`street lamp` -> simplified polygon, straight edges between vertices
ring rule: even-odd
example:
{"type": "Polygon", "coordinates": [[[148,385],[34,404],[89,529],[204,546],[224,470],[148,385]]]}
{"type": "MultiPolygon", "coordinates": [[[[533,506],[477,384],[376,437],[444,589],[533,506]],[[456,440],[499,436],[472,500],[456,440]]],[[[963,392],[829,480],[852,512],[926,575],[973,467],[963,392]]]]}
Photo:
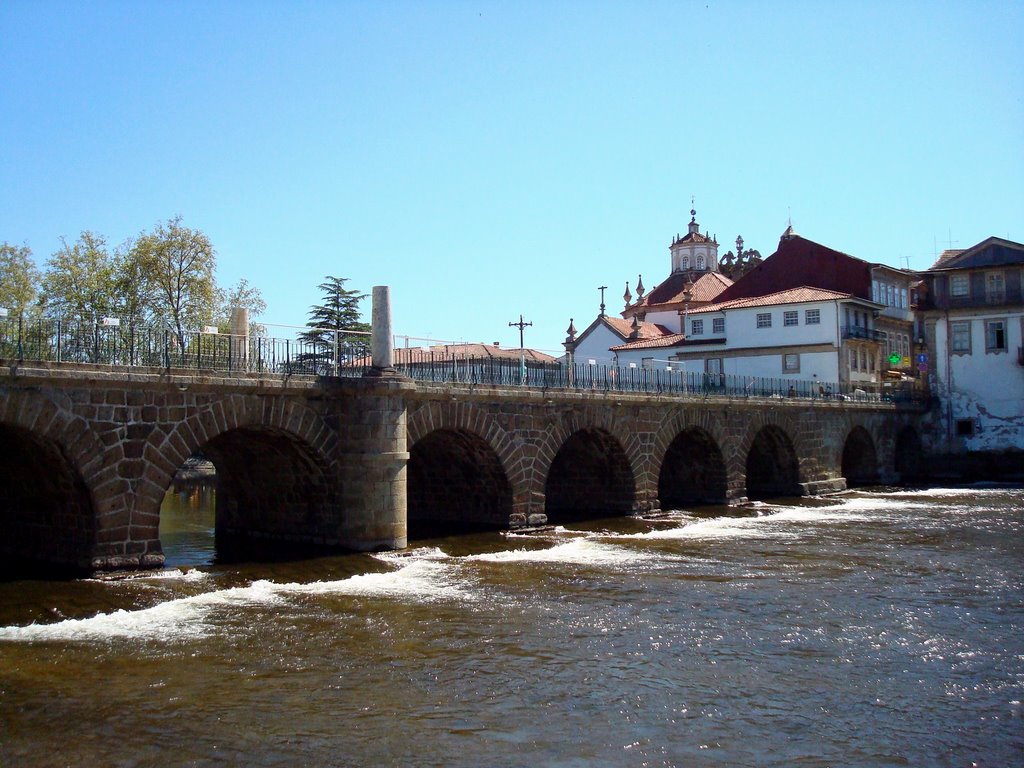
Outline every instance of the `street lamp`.
{"type": "Polygon", "coordinates": [[[508,322],[509,327],[518,327],[520,336],[520,363],[521,383],[526,384],[525,350],[524,352],[524,327],[532,327],[532,322],[526,322],[521,314],[518,322],[508,322]]]}

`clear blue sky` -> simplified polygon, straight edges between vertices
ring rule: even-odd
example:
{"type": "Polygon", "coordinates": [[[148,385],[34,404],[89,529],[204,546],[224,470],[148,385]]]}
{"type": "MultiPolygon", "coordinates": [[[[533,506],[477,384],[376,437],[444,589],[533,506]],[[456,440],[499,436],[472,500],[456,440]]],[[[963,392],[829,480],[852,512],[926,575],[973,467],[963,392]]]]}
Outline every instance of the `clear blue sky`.
{"type": "Polygon", "coordinates": [[[525,315],[527,345],[557,351],[571,316],[581,331],[598,313],[598,285],[608,285],[608,311],[620,311],[624,282],[642,273],[648,288],[668,275],[670,239],[686,229],[693,194],[700,224],[730,251],[737,234],[767,257],[791,218],[798,232],[830,247],[873,261],[924,269],[945,246],[967,247],[992,234],[1024,241],[1024,2],[637,2],[60,2],[3,0],[0,15],[0,240],[30,245],[39,263],[86,228],[104,234],[112,246],[175,215],[209,235],[218,252],[218,281],[225,286],[247,277],[268,300],[265,322],[302,325],[324,275],[348,276],[356,289],[390,284],[396,333],[518,346],[518,331],[507,324],[525,315]]]}

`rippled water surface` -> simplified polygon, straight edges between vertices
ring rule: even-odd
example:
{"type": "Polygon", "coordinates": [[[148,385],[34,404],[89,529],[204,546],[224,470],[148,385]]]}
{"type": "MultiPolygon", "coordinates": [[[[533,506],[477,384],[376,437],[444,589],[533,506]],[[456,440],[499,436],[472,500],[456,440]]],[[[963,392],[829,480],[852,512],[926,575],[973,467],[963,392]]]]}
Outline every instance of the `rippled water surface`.
{"type": "Polygon", "coordinates": [[[1024,490],[973,488],[847,494],[757,507],[753,516],[734,516],[723,509],[676,513],[657,520],[607,519],[534,537],[482,535],[418,542],[407,553],[340,557],[269,565],[213,566],[201,536],[211,523],[185,517],[180,545],[169,530],[163,535],[173,569],[127,580],[0,583],[0,765],[155,765],[692,766],[1005,766],[1024,763],[1024,490]]]}

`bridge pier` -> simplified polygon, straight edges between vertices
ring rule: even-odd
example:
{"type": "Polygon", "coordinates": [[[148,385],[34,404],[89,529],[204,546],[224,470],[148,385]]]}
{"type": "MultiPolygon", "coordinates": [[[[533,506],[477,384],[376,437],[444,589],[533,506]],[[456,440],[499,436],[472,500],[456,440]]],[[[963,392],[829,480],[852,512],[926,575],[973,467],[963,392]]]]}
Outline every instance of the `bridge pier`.
{"type": "Polygon", "coordinates": [[[347,548],[364,551],[400,549],[407,545],[407,467],[410,455],[407,448],[407,416],[406,395],[416,387],[412,381],[396,376],[377,376],[360,380],[341,381],[328,387],[335,390],[331,409],[337,413],[338,429],[349,438],[339,443],[337,464],[340,469],[343,513],[338,541],[347,548]]]}

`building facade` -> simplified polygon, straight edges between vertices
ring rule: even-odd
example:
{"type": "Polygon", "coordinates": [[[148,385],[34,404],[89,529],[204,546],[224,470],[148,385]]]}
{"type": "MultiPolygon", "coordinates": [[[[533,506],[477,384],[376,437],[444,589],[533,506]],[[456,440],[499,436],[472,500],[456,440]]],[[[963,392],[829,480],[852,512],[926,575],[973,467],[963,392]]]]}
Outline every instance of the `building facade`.
{"type": "Polygon", "coordinates": [[[927,345],[922,357],[932,391],[938,399],[935,449],[952,454],[980,451],[1024,450],[1024,245],[992,236],[971,248],[945,252],[922,276],[915,292],[919,331],[927,345]]]}

